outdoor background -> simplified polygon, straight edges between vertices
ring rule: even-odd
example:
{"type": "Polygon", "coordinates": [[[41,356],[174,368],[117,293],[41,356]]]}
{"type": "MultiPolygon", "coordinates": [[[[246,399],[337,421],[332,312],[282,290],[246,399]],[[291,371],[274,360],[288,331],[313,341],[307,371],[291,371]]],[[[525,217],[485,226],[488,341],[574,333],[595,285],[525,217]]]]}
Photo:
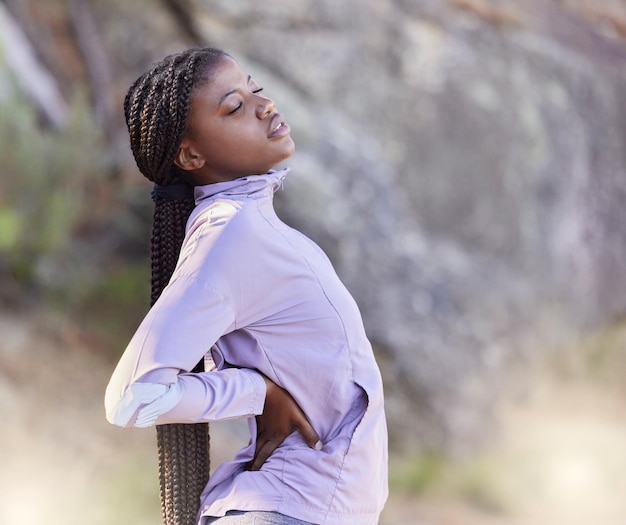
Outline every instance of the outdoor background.
{"type": "MultiPolygon", "coordinates": [[[[626,390],[623,379],[626,369],[626,0],[609,0],[0,0],[0,525],[159,524],[155,430],[120,430],[105,422],[102,397],[113,366],[149,305],[148,243],[152,209],[149,184],[137,173],[128,145],[121,107],[127,86],[154,61],[191,45],[214,45],[228,50],[277,103],[291,125],[298,149],[277,205],[280,216],[322,245],[359,304],[384,376],[390,436],[390,498],[380,525],[624,525],[626,521],[626,390]]],[[[247,440],[240,424],[214,424],[211,431],[213,467],[247,440]]]]}

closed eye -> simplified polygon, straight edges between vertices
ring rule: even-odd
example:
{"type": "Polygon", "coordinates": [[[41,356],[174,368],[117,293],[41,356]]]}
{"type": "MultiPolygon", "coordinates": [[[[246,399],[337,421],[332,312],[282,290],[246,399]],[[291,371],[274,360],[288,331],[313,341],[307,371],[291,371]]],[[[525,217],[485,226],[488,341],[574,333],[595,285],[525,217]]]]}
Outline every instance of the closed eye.
{"type": "Polygon", "coordinates": [[[243,105],[243,104],[241,101],[237,106],[227,113],[230,115],[231,115],[237,112],[243,105]]]}
{"type": "MultiPolygon", "coordinates": [[[[235,113],[243,106],[243,102],[240,102],[237,106],[227,113],[231,115],[235,113]]],[[[263,89],[262,87],[258,87],[256,88],[251,90],[251,93],[256,94],[260,93],[264,90],[263,89]]]]}

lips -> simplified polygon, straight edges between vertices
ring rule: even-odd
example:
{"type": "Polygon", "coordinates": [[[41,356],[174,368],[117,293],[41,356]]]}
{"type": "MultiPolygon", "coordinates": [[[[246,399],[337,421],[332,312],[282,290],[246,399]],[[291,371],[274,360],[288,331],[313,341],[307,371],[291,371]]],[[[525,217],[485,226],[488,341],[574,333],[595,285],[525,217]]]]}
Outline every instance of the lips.
{"type": "Polygon", "coordinates": [[[286,135],[290,133],[290,128],[288,124],[284,120],[283,116],[278,112],[271,120],[270,122],[268,138],[276,138],[281,137],[286,135]]]}

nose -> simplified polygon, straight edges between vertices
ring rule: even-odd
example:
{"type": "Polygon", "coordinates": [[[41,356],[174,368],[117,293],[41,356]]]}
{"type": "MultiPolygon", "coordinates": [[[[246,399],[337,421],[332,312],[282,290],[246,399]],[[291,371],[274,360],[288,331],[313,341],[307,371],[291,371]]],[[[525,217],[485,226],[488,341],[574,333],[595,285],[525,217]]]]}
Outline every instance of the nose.
{"type": "Polygon", "coordinates": [[[276,106],[273,100],[267,97],[261,96],[259,98],[259,103],[257,109],[257,118],[262,120],[275,111],[276,106]]]}

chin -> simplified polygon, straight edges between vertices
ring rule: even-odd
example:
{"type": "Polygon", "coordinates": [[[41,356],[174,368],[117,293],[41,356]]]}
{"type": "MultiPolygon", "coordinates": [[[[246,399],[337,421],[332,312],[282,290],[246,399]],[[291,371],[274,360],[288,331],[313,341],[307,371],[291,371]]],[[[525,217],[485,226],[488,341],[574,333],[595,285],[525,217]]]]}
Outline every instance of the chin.
{"type": "Polygon", "coordinates": [[[296,149],[295,144],[296,143],[292,140],[290,140],[291,144],[289,148],[287,150],[285,154],[285,156],[281,161],[281,162],[288,159],[289,158],[294,154],[296,149]]]}

